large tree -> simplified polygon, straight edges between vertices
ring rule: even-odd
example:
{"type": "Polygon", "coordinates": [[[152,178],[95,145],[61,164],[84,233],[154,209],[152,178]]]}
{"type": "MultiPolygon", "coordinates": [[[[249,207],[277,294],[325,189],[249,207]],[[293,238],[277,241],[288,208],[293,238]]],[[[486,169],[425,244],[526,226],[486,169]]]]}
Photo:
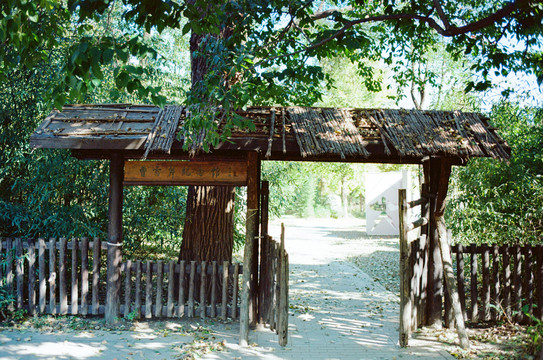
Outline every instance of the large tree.
{"type": "MultiPolygon", "coordinates": [[[[40,62],[48,61],[52,49],[69,40],[57,88],[50,92],[57,108],[67,101],[85,101],[86,95],[103,86],[104,67],[113,64],[115,84],[118,89],[161,105],[168,100],[156,85],[145,80],[147,60],[168,63],[145,41],[149,34],[163,33],[167,28],[180,29],[196,40],[190,59],[204,59],[206,70],[200,72],[198,86],[193,86],[187,94],[186,103],[198,111],[185,123],[184,140],[188,150],[196,145],[206,151],[229,134],[229,128],[253,125],[232,115],[230,111],[251,104],[310,105],[321,97],[322,84],[330,81],[319,64],[321,60],[340,55],[355,61],[368,89],[378,89],[382,86],[365,60],[382,61],[394,71],[396,83],[403,84],[420,84],[421,78],[412,64],[425,68],[428,52],[443,43],[453,59],[466,56],[474,60],[472,70],[475,76],[469,83],[466,90],[484,90],[491,86],[492,76],[522,71],[536,75],[540,83],[543,79],[542,32],[543,2],[534,0],[447,1],[433,0],[411,1],[350,1],[272,0],[268,1],[138,0],[124,0],[122,18],[128,25],[118,31],[87,35],[93,21],[110,22],[115,0],[8,0],[0,2],[0,83],[16,69],[31,69],[40,62]],[[222,108],[226,115],[226,125],[222,134],[217,134],[216,108],[222,108]]],[[[430,82],[436,75],[430,71],[421,79],[430,82]]]]}

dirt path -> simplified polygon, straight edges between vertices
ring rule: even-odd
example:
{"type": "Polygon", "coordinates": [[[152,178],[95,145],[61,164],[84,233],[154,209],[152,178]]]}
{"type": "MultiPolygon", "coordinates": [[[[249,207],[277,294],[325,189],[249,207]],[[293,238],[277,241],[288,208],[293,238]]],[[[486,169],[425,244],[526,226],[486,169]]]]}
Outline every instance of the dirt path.
{"type": "MultiPolygon", "coordinates": [[[[290,293],[291,315],[289,319],[289,342],[287,348],[278,347],[276,335],[265,328],[250,332],[250,342],[254,345],[242,349],[238,345],[239,323],[222,323],[167,322],[139,323],[134,331],[106,331],[102,329],[87,329],[83,331],[69,328],[47,332],[31,330],[1,331],[0,336],[0,359],[174,359],[206,350],[219,349],[223,350],[202,354],[204,359],[425,359],[453,359],[437,343],[414,341],[412,346],[404,350],[398,347],[398,320],[399,316],[398,297],[348,261],[349,257],[370,255],[379,249],[377,242],[362,238],[365,234],[362,221],[353,220],[315,220],[283,219],[286,226],[286,246],[290,259],[290,293]]],[[[279,224],[273,224],[270,231],[274,238],[279,238],[279,224]]]]}

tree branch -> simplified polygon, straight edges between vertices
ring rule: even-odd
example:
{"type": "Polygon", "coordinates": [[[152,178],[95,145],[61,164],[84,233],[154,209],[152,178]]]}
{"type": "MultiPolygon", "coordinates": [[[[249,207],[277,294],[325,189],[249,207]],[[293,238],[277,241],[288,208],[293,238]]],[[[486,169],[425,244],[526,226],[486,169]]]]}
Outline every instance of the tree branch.
{"type": "Polygon", "coordinates": [[[449,21],[441,5],[440,0],[434,0],[434,5],[439,16],[446,30],[450,29],[451,26],[449,21]]]}

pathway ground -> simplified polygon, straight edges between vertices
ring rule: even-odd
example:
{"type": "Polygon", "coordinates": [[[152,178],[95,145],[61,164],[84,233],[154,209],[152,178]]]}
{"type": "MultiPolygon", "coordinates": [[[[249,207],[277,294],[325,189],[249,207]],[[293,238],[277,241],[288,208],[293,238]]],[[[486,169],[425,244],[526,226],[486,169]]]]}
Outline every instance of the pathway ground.
{"type": "MultiPolygon", "coordinates": [[[[81,331],[66,329],[46,332],[29,329],[0,332],[0,359],[174,359],[206,350],[221,349],[203,354],[203,359],[342,359],[453,359],[439,342],[412,340],[408,348],[403,349],[398,346],[399,298],[346,259],[350,257],[371,253],[375,250],[373,241],[364,237],[365,231],[361,220],[283,219],[286,226],[286,246],[290,259],[290,308],[288,345],[283,348],[278,345],[277,336],[264,327],[250,332],[250,347],[244,348],[237,346],[239,327],[238,322],[226,323],[168,322],[154,323],[139,323],[133,331],[108,331],[101,329],[88,329],[81,331]]],[[[270,232],[274,238],[279,238],[279,224],[273,224],[270,232]]]]}

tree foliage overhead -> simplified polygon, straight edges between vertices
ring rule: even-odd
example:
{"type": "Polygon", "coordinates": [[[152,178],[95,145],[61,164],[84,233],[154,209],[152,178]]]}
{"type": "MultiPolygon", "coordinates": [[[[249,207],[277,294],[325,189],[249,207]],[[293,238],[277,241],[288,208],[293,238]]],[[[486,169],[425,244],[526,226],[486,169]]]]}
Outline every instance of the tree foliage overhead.
{"type": "MultiPolygon", "coordinates": [[[[46,0],[7,0],[0,3],[0,43],[4,51],[0,51],[0,80],[7,75],[6,69],[17,67],[31,68],[37,62],[47,60],[53,48],[68,38],[73,42],[66,50],[62,79],[53,95],[57,107],[68,101],[81,101],[99,86],[104,76],[104,67],[114,64],[115,87],[162,105],[169,99],[162,95],[160,86],[142,79],[149,68],[143,65],[149,61],[157,61],[155,68],[166,67],[169,59],[158,53],[148,40],[150,34],[178,29],[183,33],[202,34],[199,48],[207,60],[210,73],[187,96],[189,104],[206,105],[205,109],[221,106],[227,110],[252,104],[308,105],[320,99],[322,84],[330,82],[320,66],[320,60],[341,55],[356,61],[367,88],[377,90],[382,85],[365,60],[383,60],[395,72],[394,78],[400,85],[413,84],[420,87],[423,82],[436,82],[439,75],[430,70],[421,79],[420,72],[428,61],[427,54],[441,43],[445,43],[447,52],[454,58],[467,56],[474,60],[472,70],[478,76],[468,83],[467,89],[486,90],[491,84],[492,75],[523,71],[536,75],[540,83],[543,79],[542,36],[543,2],[536,0],[445,1],[435,0],[411,1],[322,1],[298,0],[242,1],[166,0],[70,0],[66,1],[46,0]],[[114,10],[122,11],[121,20],[129,25],[120,28],[110,24],[114,10]],[[96,23],[106,23],[101,33],[89,35],[96,23]]],[[[210,130],[209,142],[213,144],[220,140],[214,133],[213,114],[187,122],[186,127],[210,130]]],[[[232,117],[231,126],[247,126],[232,117]]]]}

